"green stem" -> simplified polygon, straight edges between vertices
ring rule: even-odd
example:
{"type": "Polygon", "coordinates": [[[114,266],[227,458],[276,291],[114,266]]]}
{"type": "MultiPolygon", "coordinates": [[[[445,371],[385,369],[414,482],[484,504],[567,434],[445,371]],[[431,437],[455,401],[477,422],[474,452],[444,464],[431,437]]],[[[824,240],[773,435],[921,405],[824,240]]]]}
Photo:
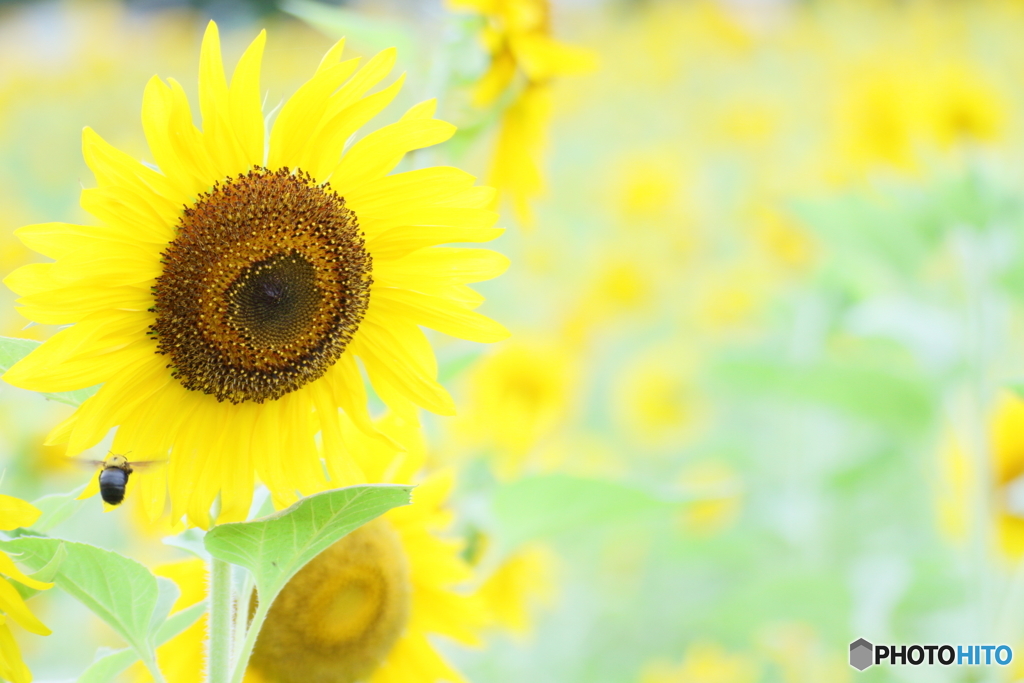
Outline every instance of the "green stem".
{"type": "Polygon", "coordinates": [[[147,656],[142,658],[143,663],[152,676],[155,683],[166,683],[166,681],[154,658],[150,656],[147,656]]]}
{"type": "Polygon", "coordinates": [[[208,683],[227,683],[230,670],[231,630],[231,610],[232,606],[231,585],[231,565],[224,561],[212,557],[210,567],[208,683]]]}
{"type": "Polygon", "coordinates": [[[989,432],[991,397],[993,393],[991,355],[988,345],[992,335],[989,290],[986,275],[989,271],[983,247],[976,234],[969,232],[960,236],[959,248],[966,293],[966,315],[968,335],[967,357],[969,372],[967,380],[966,445],[974,474],[971,492],[971,556],[975,576],[970,589],[976,611],[975,637],[985,642],[991,641],[996,623],[995,569],[993,565],[993,521],[996,517],[994,506],[993,458],[989,432]]]}
{"type": "Polygon", "coordinates": [[[242,650],[247,630],[250,607],[250,601],[254,586],[254,582],[252,576],[247,570],[243,570],[244,577],[241,583],[241,589],[236,599],[233,632],[232,654],[236,657],[242,650]]]}
{"type": "Polygon", "coordinates": [[[230,679],[230,683],[242,683],[248,663],[263,623],[270,609],[270,601],[260,600],[256,611],[250,624],[234,665],[234,669],[230,679]]]}

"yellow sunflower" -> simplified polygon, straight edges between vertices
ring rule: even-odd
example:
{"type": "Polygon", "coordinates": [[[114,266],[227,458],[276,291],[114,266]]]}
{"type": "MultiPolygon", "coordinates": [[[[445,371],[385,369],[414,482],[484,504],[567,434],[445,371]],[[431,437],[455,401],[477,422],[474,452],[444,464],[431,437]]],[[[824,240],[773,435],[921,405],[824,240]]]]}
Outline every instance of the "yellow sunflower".
{"type": "Polygon", "coordinates": [[[990,472],[979,472],[966,441],[952,436],[946,440],[939,455],[940,463],[937,494],[937,510],[939,527],[955,540],[962,541],[969,536],[975,506],[988,510],[993,514],[993,534],[999,548],[1007,557],[1015,560],[1024,557],[1024,448],[1024,400],[1014,393],[1007,391],[1000,396],[988,421],[988,436],[991,455],[990,472]],[[979,507],[971,503],[978,480],[981,476],[990,477],[993,490],[991,501],[987,500],[979,507]]]}
{"type": "MultiPolygon", "coordinates": [[[[276,599],[259,636],[245,679],[246,683],[303,683],[328,680],[340,683],[429,683],[464,680],[433,647],[428,634],[442,635],[468,645],[479,644],[477,633],[488,620],[479,598],[458,589],[473,577],[469,566],[462,558],[463,543],[443,537],[454,518],[444,505],[453,482],[450,471],[427,475],[415,490],[415,505],[397,508],[346,536],[301,570],[276,599]]],[[[394,416],[383,419],[382,431],[407,451],[368,438],[346,418],[342,429],[354,442],[353,452],[371,482],[414,482],[426,459],[417,425],[394,416]]],[[[168,683],[194,683],[203,666],[202,624],[198,624],[158,649],[159,661],[173,663],[165,672],[168,683]]],[[[206,568],[199,560],[176,565],[173,571],[157,572],[178,582],[184,599],[176,607],[181,609],[202,599],[206,568]]],[[[136,681],[151,681],[147,672],[138,667],[136,681]]]]}
{"type": "Polygon", "coordinates": [[[481,448],[491,457],[496,475],[503,479],[514,478],[537,468],[536,448],[551,439],[570,418],[576,406],[574,388],[579,385],[580,373],[574,353],[568,346],[538,340],[511,342],[477,363],[467,378],[467,408],[452,425],[453,444],[449,451],[467,453],[481,448]]]}
{"type": "Polygon", "coordinates": [[[345,413],[361,430],[379,438],[366,410],[366,392],[357,357],[382,401],[406,416],[418,405],[441,414],[454,413],[453,401],[437,381],[434,353],[420,326],[476,341],[496,341],[508,335],[502,326],[474,311],[483,299],[466,284],[497,276],[508,265],[504,256],[482,249],[436,247],[447,242],[480,242],[495,238],[492,188],[474,186],[474,177],[450,166],[391,173],[407,152],[448,140],[455,127],[434,118],[435,101],[415,105],[397,121],[350,143],[355,133],[395,98],[403,78],[369,95],[393,68],[395,50],[385,50],[358,69],[359,59],[341,60],[343,40],[330,49],[314,75],[280,109],[267,135],[258,76],[266,36],[262,32],[242,55],[229,85],[224,74],[217,26],[210,22],[200,53],[199,95],[203,129],[196,128],[182,85],[154,77],[145,89],[142,116],[153,165],[117,151],[86,128],[83,152],[99,186],[82,191],[82,206],[97,219],[89,226],[53,223],[22,227],[17,233],[28,246],[55,261],[24,266],[4,280],[20,297],[21,312],[35,322],[67,326],[4,375],[12,385],[39,391],[59,391],[104,385],[48,437],[51,443],[66,443],[69,457],[96,444],[115,426],[114,451],[143,460],[167,460],[167,465],[132,476],[155,479],[144,502],[152,517],[163,513],[164,479],[169,485],[172,518],[208,528],[213,501],[219,497],[219,520],[239,520],[248,512],[255,476],[269,487],[279,505],[326,484],[313,434],[321,432],[333,485],[355,484],[363,478],[341,442],[340,415],[345,413]]]}
{"type": "Polygon", "coordinates": [[[476,12],[486,20],[480,37],[490,56],[490,66],[473,90],[473,103],[480,107],[490,106],[513,87],[517,74],[526,82],[504,112],[498,134],[490,180],[512,200],[516,213],[527,226],[533,223],[529,200],[543,192],[544,184],[540,163],[545,144],[546,131],[551,117],[550,82],[557,77],[583,73],[593,68],[596,59],[590,51],[556,41],[552,34],[549,0],[448,0],[452,9],[476,12]]]}
{"type": "MultiPolygon", "coordinates": [[[[32,679],[31,673],[23,661],[17,644],[9,628],[8,618],[30,632],[40,635],[48,635],[52,632],[30,611],[21,596],[8,580],[0,577],[0,663],[0,678],[15,683],[29,683],[32,679]]],[[[29,503],[14,497],[0,494],[0,530],[8,530],[32,525],[42,513],[29,503]]],[[[0,553],[0,573],[28,587],[40,590],[49,589],[53,584],[41,582],[22,573],[7,555],[0,553]]]]}

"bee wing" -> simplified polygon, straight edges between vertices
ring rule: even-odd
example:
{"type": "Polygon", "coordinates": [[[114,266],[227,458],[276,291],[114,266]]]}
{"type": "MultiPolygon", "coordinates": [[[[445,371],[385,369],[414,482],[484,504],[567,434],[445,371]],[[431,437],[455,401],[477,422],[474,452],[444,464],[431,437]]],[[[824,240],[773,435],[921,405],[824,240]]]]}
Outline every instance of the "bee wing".
{"type": "Polygon", "coordinates": [[[68,459],[82,467],[92,468],[104,466],[106,461],[102,460],[84,459],[76,458],[70,458],[68,459]]]}
{"type": "Polygon", "coordinates": [[[139,461],[129,461],[129,465],[134,469],[139,468],[143,468],[143,469],[159,465],[163,465],[167,463],[167,459],[163,459],[159,460],[139,461]]]}

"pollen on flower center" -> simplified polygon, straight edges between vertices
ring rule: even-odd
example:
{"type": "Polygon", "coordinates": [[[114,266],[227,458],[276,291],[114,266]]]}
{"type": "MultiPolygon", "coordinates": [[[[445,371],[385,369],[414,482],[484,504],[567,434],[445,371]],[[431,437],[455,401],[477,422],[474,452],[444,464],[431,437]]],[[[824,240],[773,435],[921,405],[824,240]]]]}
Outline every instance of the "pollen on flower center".
{"type": "Polygon", "coordinates": [[[354,683],[368,677],[384,660],[405,628],[410,610],[411,590],[408,565],[399,537],[387,521],[378,519],[356,530],[323,552],[293,577],[276,599],[260,632],[250,663],[267,678],[282,683],[354,683]]]}
{"type": "Polygon", "coordinates": [[[184,387],[235,403],[274,400],[322,376],[340,357],[361,322],[369,302],[371,262],[355,215],[327,184],[317,186],[309,175],[284,168],[276,171],[259,168],[217,184],[184,212],[175,238],[163,254],[163,271],[155,283],[157,322],[150,328],[158,343],[157,352],[170,356],[169,368],[184,387]]]}

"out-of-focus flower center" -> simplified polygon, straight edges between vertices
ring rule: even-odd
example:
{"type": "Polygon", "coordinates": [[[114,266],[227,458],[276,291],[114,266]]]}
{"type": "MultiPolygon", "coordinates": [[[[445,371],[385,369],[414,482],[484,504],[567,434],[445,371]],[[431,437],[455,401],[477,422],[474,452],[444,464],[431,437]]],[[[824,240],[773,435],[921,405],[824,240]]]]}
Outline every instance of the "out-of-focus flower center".
{"type": "Polygon", "coordinates": [[[171,371],[186,389],[200,391],[233,403],[274,400],[322,376],[338,360],[360,324],[369,303],[371,262],[355,215],[328,185],[318,185],[305,173],[257,168],[218,184],[183,213],[176,236],[163,254],[163,270],[155,286],[157,322],[150,328],[158,343],[157,352],[170,356],[171,371]]]}
{"type": "Polygon", "coordinates": [[[368,677],[384,660],[402,633],[408,620],[411,594],[408,564],[398,535],[385,520],[375,520],[353,532],[326,550],[298,573],[275,600],[261,631],[250,663],[265,679],[281,683],[354,683],[368,677]]]}

